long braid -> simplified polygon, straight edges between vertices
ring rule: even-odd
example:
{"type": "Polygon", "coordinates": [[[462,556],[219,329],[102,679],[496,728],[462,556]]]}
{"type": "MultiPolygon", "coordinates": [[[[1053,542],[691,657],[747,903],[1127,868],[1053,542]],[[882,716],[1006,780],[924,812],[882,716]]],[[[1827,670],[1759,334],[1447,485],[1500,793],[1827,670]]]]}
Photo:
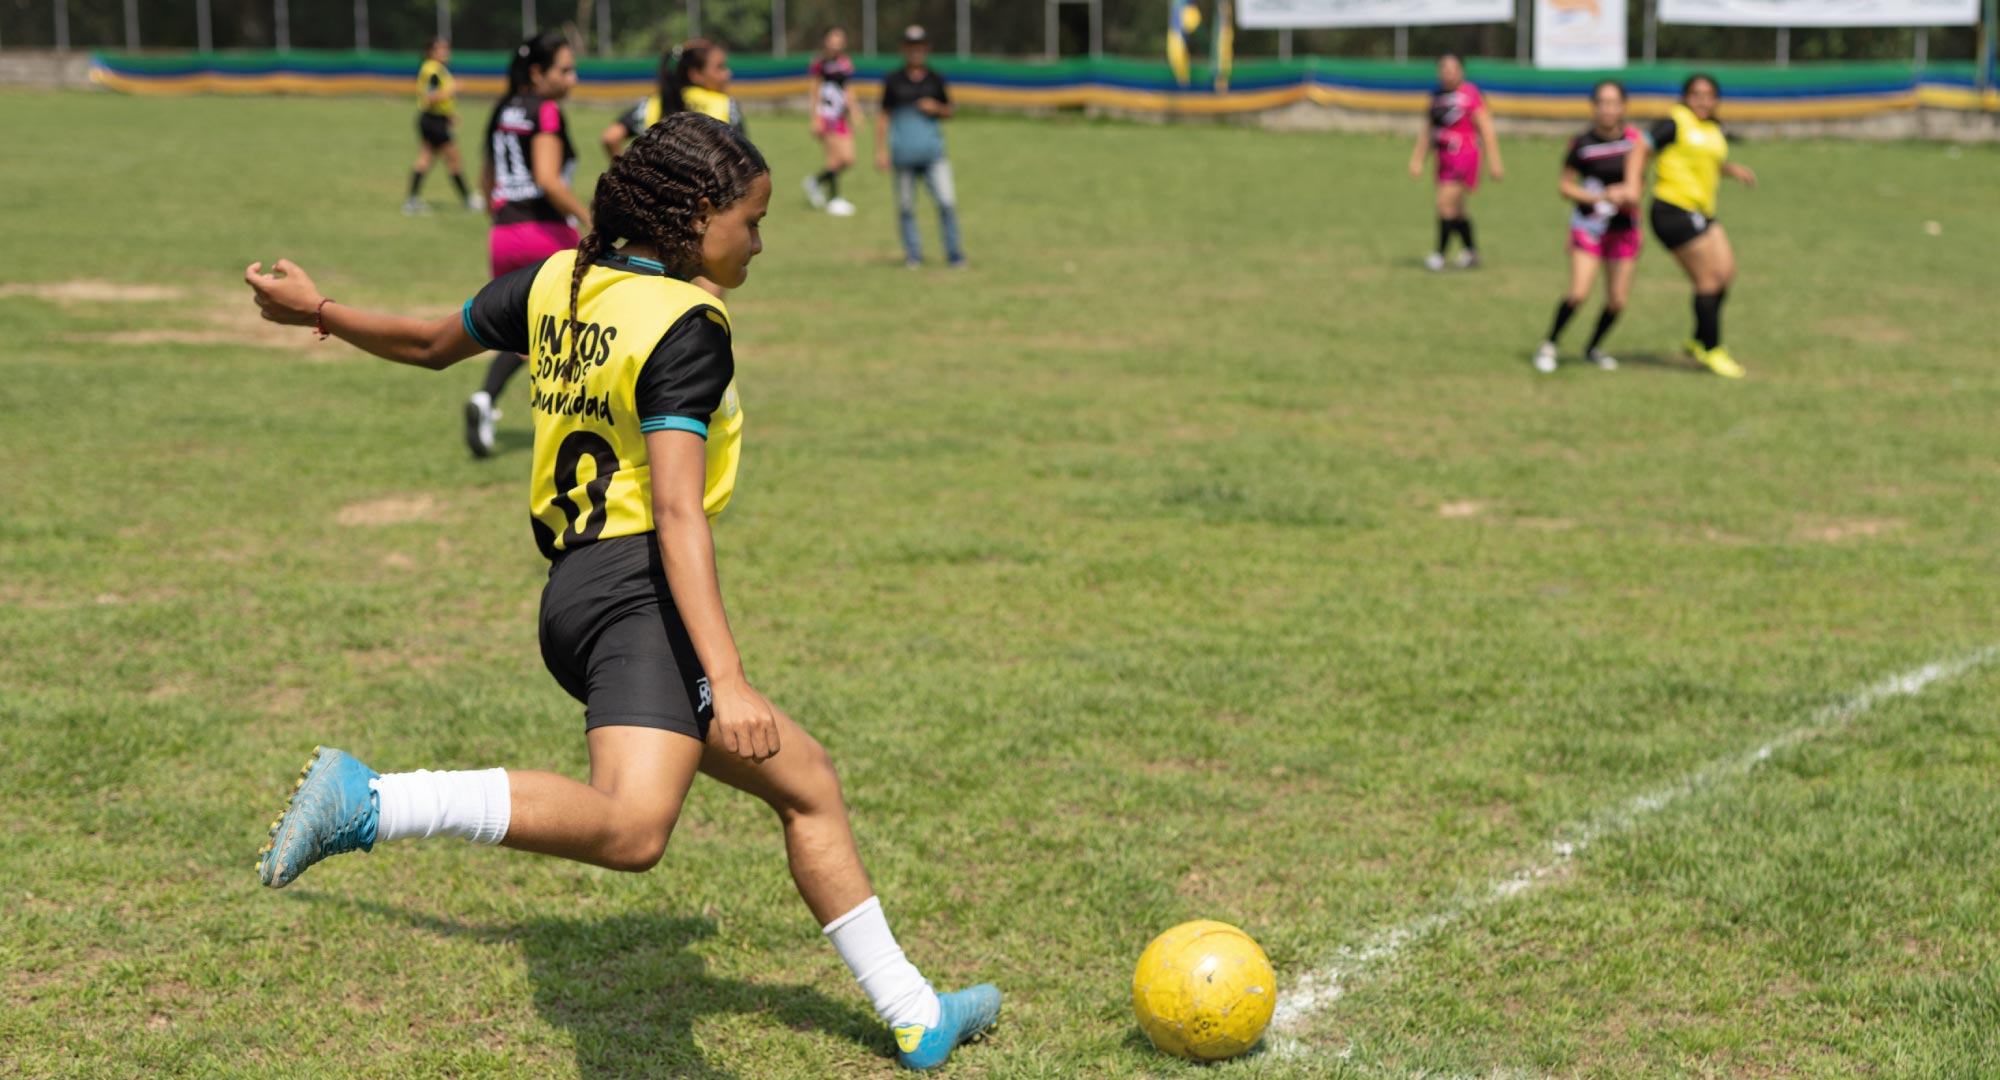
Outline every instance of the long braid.
{"type": "Polygon", "coordinates": [[[591,261],[610,251],[619,240],[651,244],[670,273],[687,280],[702,274],[703,202],[713,211],[724,210],[746,196],[754,179],[770,171],[760,152],[731,126],[698,113],[671,114],[645,132],[620,154],[597,183],[592,203],[593,232],[578,245],[570,292],[570,319],[575,322],[582,279],[591,261]]]}
{"type": "Polygon", "coordinates": [[[603,233],[595,230],[580,241],[575,250],[575,262],[572,273],[569,298],[569,319],[571,323],[576,323],[581,284],[590,265],[609,250],[611,246],[603,233]]]}

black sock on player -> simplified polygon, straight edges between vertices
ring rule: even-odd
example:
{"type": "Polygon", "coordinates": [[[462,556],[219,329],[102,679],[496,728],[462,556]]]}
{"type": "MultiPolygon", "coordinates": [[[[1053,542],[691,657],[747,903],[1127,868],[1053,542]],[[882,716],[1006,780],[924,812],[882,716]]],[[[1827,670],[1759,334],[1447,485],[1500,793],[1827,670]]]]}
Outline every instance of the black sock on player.
{"type": "Polygon", "coordinates": [[[1724,293],[1720,293],[1696,294],[1694,298],[1695,338],[1704,349],[1715,349],[1720,343],[1721,335],[1720,312],[1724,293]]]}
{"type": "Polygon", "coordinates": [[[1545,340],[1552,343],[1557,341],[1561,333],[1573,316],[1577,308],[1576,304],[1565,298],[1560,302],[1555,314],[1554,319],[1545,340]]]}
{"type": "Polygon", "coordinates": [[[1621,309],[1614,308],[1607,306],[1600,314],[1594,331],[1586,350],[1586,355],[1596,352],[1611,328],[1621,313],[1621,309]]]}

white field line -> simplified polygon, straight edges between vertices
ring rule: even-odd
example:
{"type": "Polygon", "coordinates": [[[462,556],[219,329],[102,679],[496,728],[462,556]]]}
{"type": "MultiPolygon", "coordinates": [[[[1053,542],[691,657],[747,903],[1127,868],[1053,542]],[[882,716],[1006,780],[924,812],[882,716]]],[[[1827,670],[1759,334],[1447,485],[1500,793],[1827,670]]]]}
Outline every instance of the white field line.
{"type": "Polygon", "coordinates": [[[1675,782],[1630,799],[1594,817],[1559,828],[1547,852],[1512,873],[1432,913],[1377,932],[1357,945],[1342,948],[1318,969],[1306,973],[1278,1000],[1271,1025],[1271,1050],[1284,1056],[1305,1050],[1295,1037],[1306,1021],[1340,997],[1346,988],[1397,956],[1411,944],[1458,923],[1470,915],[1522,895],[1565,875],[1576,856],[1598,839],[1627,830],[1678,801],[1721,782],[1747,774],[1778,753],[1804,741],[1841,730],[1883,701],[1919,694],[1935,683],[1952,679],[2000,654],[2000,644],[1952,659],[1941,660],[1876,683],[1841,701],[1815,710],[1806,721],[1746,753],[1712,761],[1675,782]]]}

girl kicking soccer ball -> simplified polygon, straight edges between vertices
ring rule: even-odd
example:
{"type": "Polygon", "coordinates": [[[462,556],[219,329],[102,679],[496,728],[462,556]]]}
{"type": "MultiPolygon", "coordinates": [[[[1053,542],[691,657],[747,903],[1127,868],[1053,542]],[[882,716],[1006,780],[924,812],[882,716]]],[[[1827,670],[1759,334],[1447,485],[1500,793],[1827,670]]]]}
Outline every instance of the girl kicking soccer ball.
{"type": "Polygon", "coordinates": [[[823,746],[748,683],[723,609],[709,523],[732,498],[743,434],[727,310],[689,280],[700,274],[730,289],[744,284],[771,195],[770,171],[756,149],[725,123],[682,112],[645,131],[598,182],[591,210],[595,230],[577,246],[490,281],[461,311],[431,321],[364,311],[325,299],[302,269],[286,261],[245,271],[264,319],[311,327],[392,361],[438,370],[493,348],[529,357],[535,432],[530,498],[535,537],[552,566],[540,607],[542,656],[558,682],[585,705],[590,782],[530,769],[378,774],[339,749],[316,749],[257,862],[262,883],[281,888],[321,859],[389,841],[451,835],[636,873],[658,863],[697,771],[765,800],[781,817],[792,876],[808,907],[894,1034],[901,1065],[929,1070],[996,1020],[1002,998],[990,984],[939,996],[897,945],[860,858],[837,776],[823,746]]]}

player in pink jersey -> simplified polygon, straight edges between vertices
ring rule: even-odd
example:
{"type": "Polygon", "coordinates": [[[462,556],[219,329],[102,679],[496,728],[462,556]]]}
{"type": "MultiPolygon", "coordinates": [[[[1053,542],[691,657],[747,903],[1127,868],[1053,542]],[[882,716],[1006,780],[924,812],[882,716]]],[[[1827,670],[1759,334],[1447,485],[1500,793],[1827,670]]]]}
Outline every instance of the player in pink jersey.
{"type": "Polygon", "coordinates": [[[823,145],[825,170],[804,180],[807,197],[815,208],[822,208],[836,216],[852,216],[855,207],[838,193],[839,175],[852,165],[855,159],[852,125],[853,107],[848,82],[855,72],[855,66],[846,52],[846,32],[838,26],[828,29],[823,40],[823,52],[813,62],[808,71],[812,80],[812,133],[823,145]]]}
{"type": "Polygon", "coordinates": [[[1579,305],[1586,301],[1601,265],[1605,270],[1606,301],[1584,355],[1603,370],[1614,370],[1618,362],[1599,347],[1628,300],[1642,244],[1637,218],[1645,167],[1646,143],[1642,133],[1625,122],[1626,92],[1616,80],[1602,80],[1593,89],[1593,124],[1569,142],[1558,185],[1559,193],[1574,204],[1569,220],[1570,283],[1547,336],[1532,359],[1536,370],[1551,374],[1557,367],[1557,339],[1579,305]]]}
{"type": "Polygon", "coordinates": [[[1438,61],[1438,86],[1431,92],[1428,127],[1418,136],[1409,166],[1412,177],[1421,178],[1425,161],[1434,148],[1438,158],[1436,204],[1438,219],[1438,239],[1435,251],[1426,258],[1426,268],[1436,271],[1446,268],[1445,252],[1452,234],[1459,235],[1463,247],[1455,263],[1460,268],[1474,268],[1480,263],[1471,223],[1465,214],[1466,199],[1478,186],[1483,143],[1491,177],[1499,182],[1504,176],[1504,168],[1491,115],[1478,88],[1465,80],[1462,62],[1455,54],[1446,53],[1438,61]]]}

